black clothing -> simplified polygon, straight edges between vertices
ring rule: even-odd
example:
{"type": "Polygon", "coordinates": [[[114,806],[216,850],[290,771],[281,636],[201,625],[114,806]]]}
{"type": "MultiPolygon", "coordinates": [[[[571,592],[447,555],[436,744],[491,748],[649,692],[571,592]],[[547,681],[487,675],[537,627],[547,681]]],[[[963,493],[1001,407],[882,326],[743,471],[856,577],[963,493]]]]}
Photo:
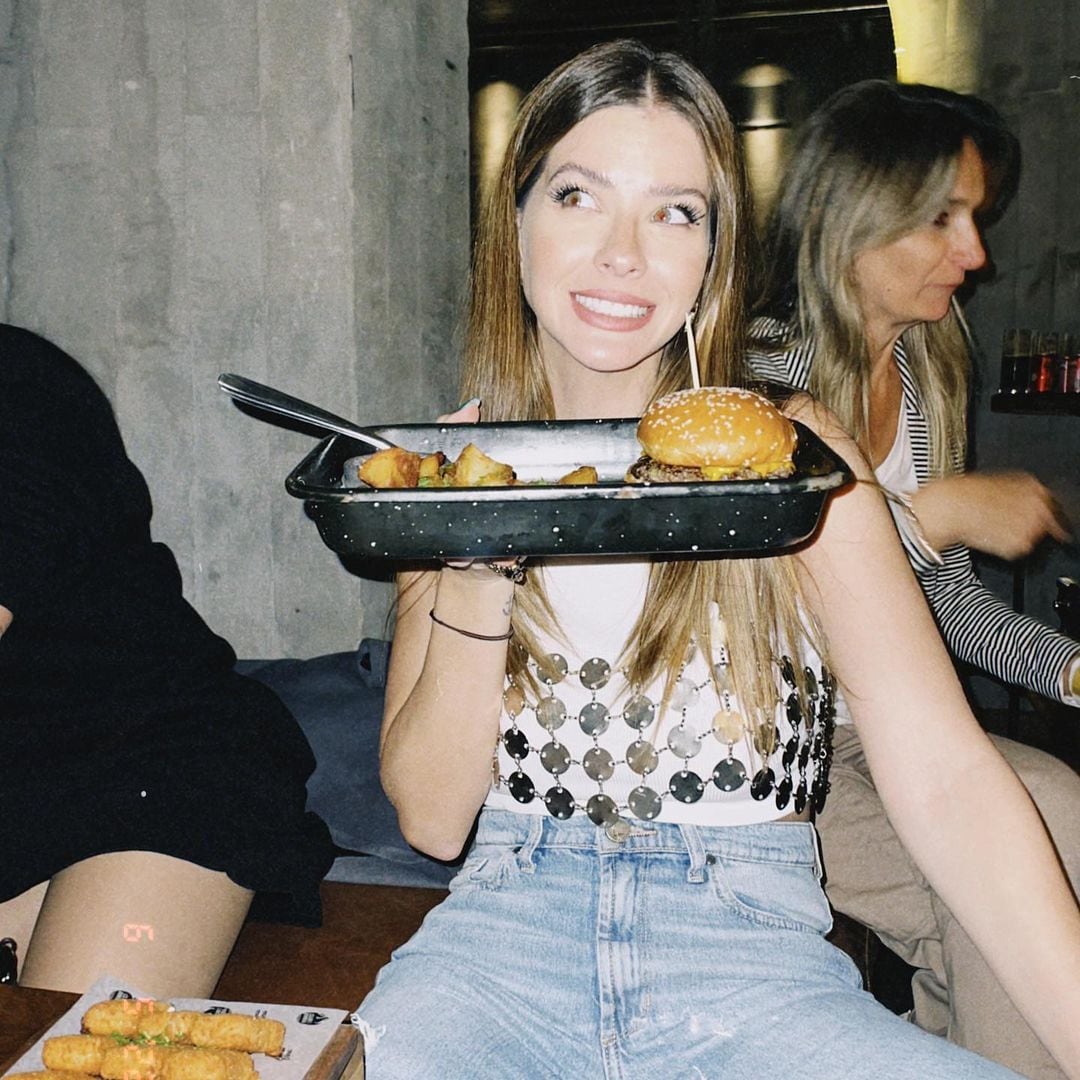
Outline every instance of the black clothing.
{"type": "Polygon", "coordinates": [[[179,570],[170,549],[150,540],[150,495],[141,473],[128,458],[108,402],[89,374],[60,349],[28,331],[0,324],[0,602],[15,618],[0,640],[0,901],[8,899],[82,858],[119,850],[153,850],[222,871],[249,890],[290,895],[296,921],[319,923],[318,887],[334,856],[323,820],[305,810],[305,783],[316,764],[306,739],[281,701],[267,687],[232,672],[235,655],[183,598],[179,570]]]}

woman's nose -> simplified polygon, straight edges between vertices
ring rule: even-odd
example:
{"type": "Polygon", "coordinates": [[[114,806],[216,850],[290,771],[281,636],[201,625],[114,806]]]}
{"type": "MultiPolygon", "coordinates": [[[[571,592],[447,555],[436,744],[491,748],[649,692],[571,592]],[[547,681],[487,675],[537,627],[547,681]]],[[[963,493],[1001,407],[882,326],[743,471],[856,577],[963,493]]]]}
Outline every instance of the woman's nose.
{"type": "Polygon", "coordinates": [[[613,221],[603,237],[595,257],[596,264],[602,269],[619,276],[639,274],[645,267],[645,257],[636,226],[633,221],[621,218],[613,221]]]}
{"type": "Polygon", "coordinates": [[[975,270],[983,266],[986,261],[986,255],[978,226],[972,221],[966,225],[958,234],[956,238],[955,257],[965,271],[975,270]]]}

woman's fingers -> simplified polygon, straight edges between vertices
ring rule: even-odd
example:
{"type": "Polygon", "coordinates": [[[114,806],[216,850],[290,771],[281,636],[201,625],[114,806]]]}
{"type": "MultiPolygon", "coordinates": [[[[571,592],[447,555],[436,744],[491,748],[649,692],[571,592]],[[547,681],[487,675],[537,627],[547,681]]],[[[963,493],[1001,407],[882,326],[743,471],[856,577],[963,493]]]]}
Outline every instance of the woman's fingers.
{"type": "MultiPolygon", "coordinates": [[[[472,398],[452,412],[438,416],[436,422],[456,424],[478,422],[480,417],[480,399],[472,398]]],[[[468,569],[477,561],[472,559],[447,559],[442,561],[445,566],[455,569],[468,569]]]]}
{"type": "Polygon", "coordinates": [[[477,423],[480,419],[480,407],[481,403],[478,398],[472,398],[450,413],[438,416],[436,422],[443,423],[477,423]]]}

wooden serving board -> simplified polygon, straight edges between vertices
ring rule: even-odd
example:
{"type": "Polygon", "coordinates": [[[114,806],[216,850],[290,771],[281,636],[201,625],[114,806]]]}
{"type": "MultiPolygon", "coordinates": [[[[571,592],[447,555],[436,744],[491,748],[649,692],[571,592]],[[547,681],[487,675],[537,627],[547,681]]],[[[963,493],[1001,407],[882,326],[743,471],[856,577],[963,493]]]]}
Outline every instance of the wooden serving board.
{"type": "Polygon", "coordinates": [[[364,1054],[362,1041],[356,1028],[349,1024],[343,1024],[333,1035],[321,1054],[305,1075],[304,1080],[364,1080],[364,1054]]]}

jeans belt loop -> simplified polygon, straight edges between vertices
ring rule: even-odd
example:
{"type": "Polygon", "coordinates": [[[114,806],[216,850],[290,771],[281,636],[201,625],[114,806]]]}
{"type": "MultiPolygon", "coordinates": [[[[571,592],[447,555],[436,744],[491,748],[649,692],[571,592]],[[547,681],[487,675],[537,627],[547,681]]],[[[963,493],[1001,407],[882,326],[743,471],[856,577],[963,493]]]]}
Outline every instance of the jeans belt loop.
{"type": "Polygon", "coordinates": [[[526,840],[520,847],[516,855],[518,868],[523,872],[532,873],[535,868],[533,857],[536,849],[543,837],[545,818],[540,815],[526,815],[529,822],[529,831],[526,840]]]}
{"type": "Polygon", "coordinates": [[[679,827],[690,858],[690,867],[687,874],[687,881],[691,883],[703,883],[706,879],[705,869],[706,861],[706,854],[698,827],[693,825],[680,823],[679,827]]]}

